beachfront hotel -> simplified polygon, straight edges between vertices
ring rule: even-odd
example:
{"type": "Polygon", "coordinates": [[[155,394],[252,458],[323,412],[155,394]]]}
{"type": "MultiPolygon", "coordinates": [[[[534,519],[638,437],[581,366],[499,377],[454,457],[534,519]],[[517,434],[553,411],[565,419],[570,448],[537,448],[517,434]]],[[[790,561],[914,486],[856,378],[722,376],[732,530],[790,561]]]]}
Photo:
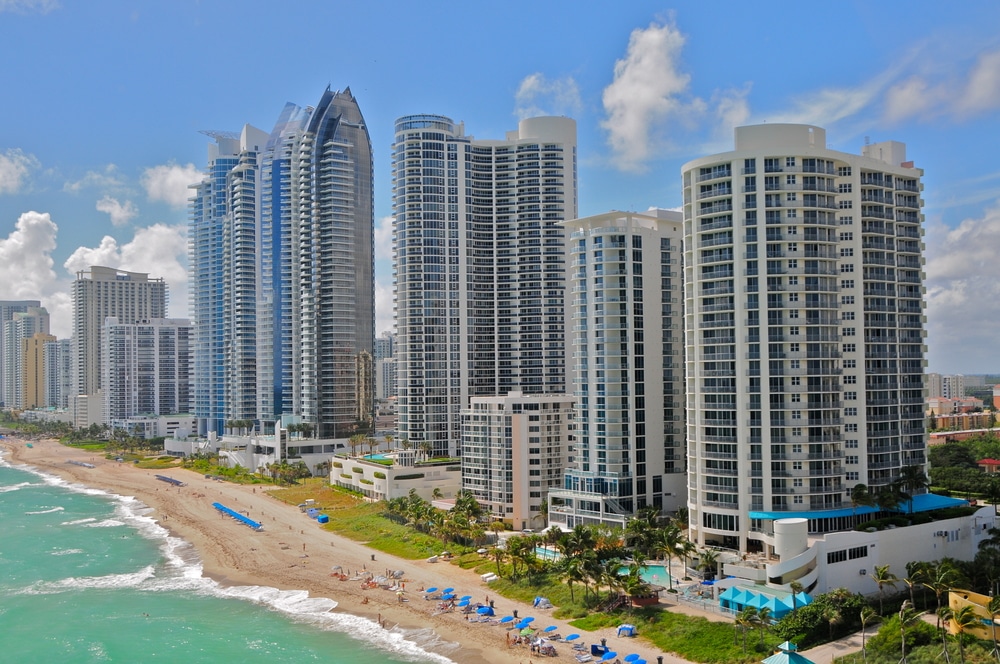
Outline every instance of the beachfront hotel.
{"type": "Polygon", "coordinates": [[[682,227],[680,212],[654,209],[644,213],[612,212],[562,223],[568,235],[569,313],[567,358],[572,394],[575,404],[573,460],[564,471],[562,486],[549,492],[549,523],[567,531],[580,524],[608,524],[622,527],[640,509],[649,506],[671,513],[685,504],[685,473],[682,345],[680,308],[682,227]]]}
{"type": "Polygon", "coordinates": [[[864,482],[873,492],[899,478],[902,467],[926,464],[923,413],[924,329],[921,172],[906,157],[904,144],[891,141],[865,145],[860,156],[829,150],[823,128],[801,125],[771,124],[736,128],[734,151],[696,159],[683,166],[686,376],[687,380],[688,502],[692,541],[773,556],[777,520],[796,516],[811,535],[848,529],[856,523],[850,500],[851,487],[864,482]]]}
{"type": "Polygon", "coordinates": [[[222,433],[230,420],[254,420],[268,430],[278,418],[287,417],[311,423],[319,437],[345,437],[370,418],[373,384],[369,375],[374,339],[374,224],[372,148],[363,116],[349,89],[337,93],[327,88],[316,107],[285,106],[270,135],[246,125],[241,133],[207,132],[216,142],[209,146],[209,164],[191,202],[190,259],[193,321],[196,332],[196,411],[199,434],[222,433]]]}
{"type": "Polygon", "coordinates": [[[549,492],[561,487],[563,471],[570,459],[574,413],[574,399],[566,395],[535,395],[512,392],[504,396],[488,397],[473,397],[462,417],[462,489],[471,493],[495,520],[506,522],[516,529],[542,529],[547,525],[544,508],[549,492]]]}
{"type": "Polygon", "coordinates": [[[565,392],[565,232],[558,222],[577,217],[576,122],[570,118],[544,117],[525,119],[502,140],[481,140],[465,134],[463,125],[439,115],[410,115],[396,120],[393,149],[394,283],[399,438],[416,447],[429,443],[435,455],[460,455],[461,413],[472,397],[504,395],[515,390],[528,394],[560,394],[565,392]]]}
{"type": "Polygon", "coordinates": [[[32,339],[37,334],[48,334],[50,326],[50,315],[44,307],[36,306],[27,306],[22,310],[10,311],[10,317],[0,325],[0,342],[4,355],[2,366],[5,374],[3,382],[4,391],[0,396],[0,400],[10,407],[24,409],[27,403],[37,404],[37,394],[28,399],[28,391],[34,392],[36,385],[32,384],[29,391],[28,379],[25,373],[27,359],[26,354],[25,341],[32,339]]]}
{"type": "Polygon", "coordinates": [[[37,300],[0,300],[0,402],[6,401],[7,397],[7,390],[6,386],[8,381],[6,368],[6,347],[4,331],[4,326],[6,322],[11,320],[14,313],[21,312],[27,312],[30,307],[41,308],[41,303],[37,300]]]}
{"type": "Polygon", "coordinates": [[[103,422],[99,407],[94,404],[101,402],[98,392],[102,386],[103,349],[101,342],[101,334],[106,318],[111,317],[130,323],[165,317],[167,305],[167,285],[162,278],[150,278],[148,274],[131,272],[108,267],[95,266],[79,271],[72,287],[73,311],[73,331],[72,344],[74,363],[74,381],[71,407],[77,413],[74,417],[77,427],[103,422]]]}

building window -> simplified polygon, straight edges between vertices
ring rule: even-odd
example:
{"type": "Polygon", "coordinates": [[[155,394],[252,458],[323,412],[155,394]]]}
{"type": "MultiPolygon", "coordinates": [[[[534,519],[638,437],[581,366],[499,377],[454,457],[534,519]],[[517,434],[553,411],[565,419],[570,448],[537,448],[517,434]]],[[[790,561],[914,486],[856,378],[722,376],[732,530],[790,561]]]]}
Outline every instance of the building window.
{"type": "Polygon", "coordinates": [[[838,192],[842,194],[852,193],[852,183],[843,183],[838,186],[838,192]]]}
{"type": "Polygon", "coordinates": [[[853,209],[853,201],[849,199],[845,200],[841,200],[838,204],[840,209],[853,209]]]}
{"type": "Polygon", "coordinates": [[[854,264],[852,263],[840,264],[840,273],[854,273],[854,264]]]}
{"type": "Polygon", "coordinates": [[[855,320],[855,312],[851,311],[844,311],[841,316],[842,320],[855,320]]]}
{"type": "Polygon", "coordinates": [[[849,166],[842,166],[837,168],[837,175],[840,177],[846,177],[852,175],[852,168],[849,166]]]}
{"type": "Polygon", "coordinates": [[[856,352],[856,344],[851,343],[847,344],[842,344],[842,353],[851,353],[856,352]]]}
{"type": "MultiPolygon", "coordinates": [[[[785,162],[785,166],[788,167],[794,167],[796,163],[796,158],[794,157],[786,157],[785,162]]],[[[795,177],[793,176],[789,176],[793,178],[795,177]]]]}
{"type": "Polygon", "coordinates": [[[855,302],[855,297],[852,295],[845,295],[841,297],[841,304],[848,305],[853,305],[855,302]]]}
{"type": "Polygon", "coordinates": [[[840,257],[852,257],[854,254],[854,249],[850,247],[840,248],[840,257]]]}
{"type": "Polygon", "coordinates": [[[853,216],[840,216],[839,219],[839,225],[853,225],[853,216]]]}
{"type": "Polygon", "coordinates": [[[844,384],[857,384],[857,376],[851,375],[845,375],[844,378],[844,384]]]}
{"type": "Polygon", "coordinates": [[[844,399],[847,400],[857,400],[858,394],[856,391],[849,391],[844,393],[844,399]]]}
{"type": "Polygon", "coordinates": [[[858,415],[858,408],[854,407],[849,407],[844,409],[845,416],[850,417],[854,417],[858,415]]]}
{"type": "Polygon", "coordinates": [[[840,232],[839,237],[840,241],[853,241],[853,232],[840,232]]]}
{"type": "Polygon", "coordinates": [[[852,327],[846,327],[842,329],[842,336],[855,336],[856,332],[856,329],[852,327]]]}

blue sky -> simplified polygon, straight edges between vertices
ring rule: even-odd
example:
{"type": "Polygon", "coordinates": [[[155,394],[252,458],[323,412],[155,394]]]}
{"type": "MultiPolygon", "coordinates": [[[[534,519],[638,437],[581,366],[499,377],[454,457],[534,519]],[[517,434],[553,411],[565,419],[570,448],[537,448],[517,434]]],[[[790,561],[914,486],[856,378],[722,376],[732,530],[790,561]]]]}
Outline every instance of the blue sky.
{"type": "Polygon", "coordinates": [[[269,132],[285,101],[313,105],[326,86],[352,88],[366,117],[376,156],[378,329],[391,326],[390,151],[394,118],[411,113],[439,113],[464,122],[468,135],[499,139],[523,117],[540,114],[568,115],[578,120],[580,214],[679,206],[679,168],[687,160],[731,148],[733,126],[762,122],[800,122],[824,126],[830,148],[858,153],[865,140],[901,140],[925,175],[930,370],[946,373],[1000,371],[1000,347],[991,328],[1000,323],[1000,131],[1000,3],[966,1],[957,12],[932,2],[710,3],[511,1],[502,3],[262,2],[0,0],[0,299],[39,298],[51,310],[55,334],[70,333],[69,285],[76,271],[96,263],[163,276],[171,286],[171,316],[187,316],[185,189],[205,164],[207,139],[199,129],[237,130],[246,122],[269,132]]]}

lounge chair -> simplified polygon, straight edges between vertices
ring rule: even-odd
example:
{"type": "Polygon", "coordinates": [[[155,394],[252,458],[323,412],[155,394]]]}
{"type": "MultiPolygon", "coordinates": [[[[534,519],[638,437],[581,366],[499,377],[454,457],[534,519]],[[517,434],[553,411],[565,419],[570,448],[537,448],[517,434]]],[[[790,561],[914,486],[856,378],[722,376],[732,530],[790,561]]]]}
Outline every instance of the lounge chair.
{"type": "Polygon", "coordinates": [[[581,654],[574,657],[579,662],[583,663],[584,662],[589,662],[593,660],[593,657],[589,654],[581,654]]]}

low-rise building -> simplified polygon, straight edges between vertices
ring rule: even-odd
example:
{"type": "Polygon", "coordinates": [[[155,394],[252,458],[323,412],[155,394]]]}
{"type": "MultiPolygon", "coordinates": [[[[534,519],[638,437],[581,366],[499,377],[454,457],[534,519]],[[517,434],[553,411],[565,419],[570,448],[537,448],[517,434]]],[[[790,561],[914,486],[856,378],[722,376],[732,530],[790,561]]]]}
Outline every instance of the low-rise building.
{"type": "Polygon", "coordinates": [[[461,469],[460,460],[456,458],[420,460],[422,452],[410,449],[394,451],[358,457],[340,453],[333,457],[330,478],[331,484],[362,493],[369,499],[374,501],[391,499],[406,496],[412,489],[423,499],[429,501],[438,498],[446,499],[454,497],[461,487],[461,469]]]}

